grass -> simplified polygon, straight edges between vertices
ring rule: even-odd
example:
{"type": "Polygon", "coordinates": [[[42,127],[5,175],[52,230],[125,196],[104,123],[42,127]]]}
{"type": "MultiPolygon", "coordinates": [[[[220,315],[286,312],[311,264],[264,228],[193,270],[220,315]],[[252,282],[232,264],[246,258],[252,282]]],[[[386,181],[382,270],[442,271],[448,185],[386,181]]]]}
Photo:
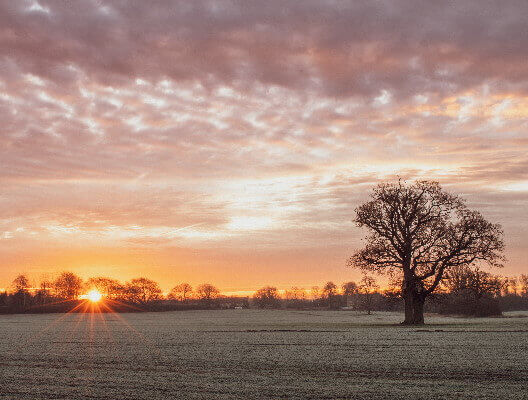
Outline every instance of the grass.
{"type": "Polygon", "coordinates": [[[422,399],[440,398],[445,399],[523,399],[528,373],[527,313],[510,313],[503,318],[474,319],[450,317],[428,316],[429,324],[423,327],[399,326],[402,315],[395,313],[375,313],[369,316],[349,311],[307,312],[260,310],[226,310],[108,315],[78,314],[61,316],[53,315],[22,315],[0,316],[0,398],[25,399],[81,399],[90,398],[113,399],[162,399],[171,398],[194,399],[362,399],[366,398],[387,399],[403,398],[422,399]]]}

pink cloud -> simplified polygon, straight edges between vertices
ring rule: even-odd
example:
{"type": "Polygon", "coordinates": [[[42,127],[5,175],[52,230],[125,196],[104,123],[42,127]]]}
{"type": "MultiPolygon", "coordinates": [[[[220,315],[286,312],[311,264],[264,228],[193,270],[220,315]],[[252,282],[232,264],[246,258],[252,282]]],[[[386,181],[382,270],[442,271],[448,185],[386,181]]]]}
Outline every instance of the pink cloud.
{"type": "Polygon", "coordinates": [[[211,247],[247,254],[250,247],[287,252],[289,261],[303,247],[326,254],[337,247],[345,260],[347,251],[358,245],[361,235],[351,223],[354,208],[366,198],[369,189],[381,179],[435,178],[506,226],[515,270],[527,272],[521,262],[526,246],[522,238],[528,224],[522,218],[527,188],[526,128],[528,116],[526,2],[517,2],[510,8],[493,2],[438,5],[412,1],[394,2],[266,1],[194,1],[70,2],[0,1],[0,183],[0,249],[20,254],[36,246],[57,245],[71,239],[77,245],[168,250],[177,244],[200,250],[211,247]],[[266,216],[267,222],[254,230],[233,222],[245,217],[252,221],[266,216]],[[188,226],[196,226],[184,235],[176,230],[188,226]]]}

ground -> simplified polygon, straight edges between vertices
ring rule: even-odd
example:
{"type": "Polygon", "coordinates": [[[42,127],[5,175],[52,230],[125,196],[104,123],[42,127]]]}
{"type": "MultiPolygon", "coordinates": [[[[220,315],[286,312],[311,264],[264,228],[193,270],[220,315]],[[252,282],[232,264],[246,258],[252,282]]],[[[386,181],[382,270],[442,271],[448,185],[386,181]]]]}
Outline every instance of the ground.
{"type": "Polygon", "coordinates": [[[85,314],[0,316],[0,398],[5,399],[274,399],[432,399],[528,399],[526,384],[528,380],[528,313],[510,313],[501,318],[469,319],[427,316],[428,325],[420,327],[398,326],[403,315],[395,313],[375,313],[369,316],[349,311],[224,310],[104,315],[85,314]]]}

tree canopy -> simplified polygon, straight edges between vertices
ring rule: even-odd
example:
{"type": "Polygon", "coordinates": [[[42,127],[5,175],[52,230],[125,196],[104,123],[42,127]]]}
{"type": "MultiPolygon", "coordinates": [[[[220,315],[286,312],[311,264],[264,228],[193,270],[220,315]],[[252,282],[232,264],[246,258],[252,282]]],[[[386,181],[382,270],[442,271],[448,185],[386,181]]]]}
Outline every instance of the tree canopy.
{"type": "Polygon", "coordinates": [[[280,296],[278,291],[276,287],[267,286],[257,290],[254,295],[253,298],[258,307],[265,308],[272,308],[277,307],[280,303],[280,296]]]}

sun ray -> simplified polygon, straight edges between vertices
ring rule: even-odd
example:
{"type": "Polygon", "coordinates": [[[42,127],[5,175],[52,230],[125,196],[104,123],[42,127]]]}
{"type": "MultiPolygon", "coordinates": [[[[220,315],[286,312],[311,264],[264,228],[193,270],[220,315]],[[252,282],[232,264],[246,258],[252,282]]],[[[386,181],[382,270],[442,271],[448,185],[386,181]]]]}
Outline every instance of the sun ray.
{"type": "Polygon", "coordinates": [[[103,310],[104,302],[99,305],[98,306],[99,310],[98,315],[101,321],[101,325],[102,325],[106,333],[109,340],[112,344],[115,344],[115,342],[111,329],[110,329],[106,320],[106,315],[107,313],[103,310]]]}
{"type": "MultiPolygon", "coordinates": [[[[131,331],[135,334],[144,342],[149,346],[153,346],[153,350],[158,353],[160,353],[156,346],[154,342],[145,337],[142,333],[138,331],[124,318],[119,314],[121,313],[116,312],[111,308],[109,304],[105,303],[102,305],[105,307],[122,323],[131,331]]],[[[116,300],[111,301],[123,305],[127,305],[116,300]]],[[[135,308],[139,310],[139,308],[133,307],[130,308],[135,308]]]]}
{"type": "MultiPolygon", "coordinates": [[[[86,301],[81,301],[75,306],[71,309],[64,313],[59,317],[54,320],[49,324],[43,328],[43,329],[36,333],[34,337],[28,339],[28,343],[31,343],[31,340],[35,340],[39,338],[43,333],[47,331],[53,326],[57,324],[66,318],[74,314],[75,313],[79,313],[79,309],[84,306],[85,307],[81,313],[85,313],[86,311],[86,301]]],[[[69,301],[64,301],[66,302],[70,301],[71,303],[71,300],[67,300],[69,301]]]]}

